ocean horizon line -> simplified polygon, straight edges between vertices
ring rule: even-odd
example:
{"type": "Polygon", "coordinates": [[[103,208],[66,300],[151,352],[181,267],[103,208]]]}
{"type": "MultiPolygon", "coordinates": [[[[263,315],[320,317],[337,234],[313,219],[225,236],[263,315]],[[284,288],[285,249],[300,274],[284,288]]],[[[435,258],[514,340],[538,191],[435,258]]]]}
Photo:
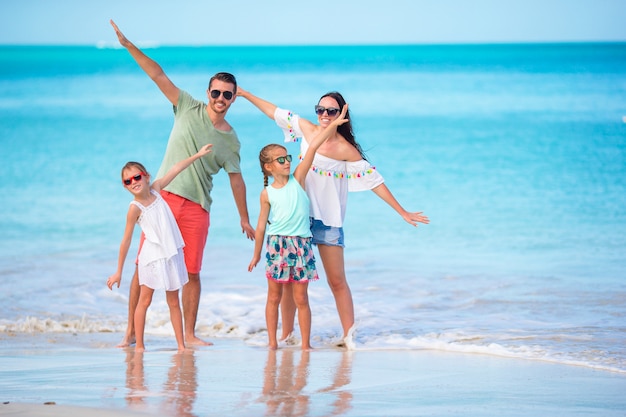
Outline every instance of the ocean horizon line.
{"type": "MultiPolygon", "coordinates": [[[[489,41],[482,42],[478,41],[458,42],[428,42],[418,43],[412,42],[400,43],[357,43],[335,44],[317,44],[313,43],[299,44],[216,44],[164,43],[156,41],[145,40],[133,42],[139,47],[148,49],[167,48],[318,48],[322,47],[335,48],[356,48],[389,47],[470,47],[501,46],[505,47],[516,46],[563,46],[626,45],[626,40],[577,40],[557,41],[553,40],[545,41],[503,41],[499,42],[489,41]]],[[[124,49],[117,41],[98,41],[94,43],[4,43],[0,41],[0,48],[87,48],[110,49],[124,49]]]]}

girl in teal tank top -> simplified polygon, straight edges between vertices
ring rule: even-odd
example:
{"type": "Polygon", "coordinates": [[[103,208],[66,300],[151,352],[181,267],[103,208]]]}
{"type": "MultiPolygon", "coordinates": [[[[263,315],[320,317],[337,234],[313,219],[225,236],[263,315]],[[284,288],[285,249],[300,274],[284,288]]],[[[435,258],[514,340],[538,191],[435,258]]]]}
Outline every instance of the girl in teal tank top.
{"type": "Polygon", "coordinates": [[[308,283],[318,279],[311,242],[311,235],[309,223],[309,201],[304,189],[306,176],[312,164],[315,153],[325,140],[335,133],[338,126],[348,121],[345,117],[347,110],[347,104],[342,110],[341,116],[336,119],[317,136],[311,140],[309,148],[292,174],[291,169],[292,157],[282,145],[274,144],[267,145],[261,151],[259,157],[261,168],[264,175],[264,188],[261,193],[260,200],[261,207],[255,235],[255,245],[253,257],[247,270],[252,271],[260,260],[262,247],[267,227],[266,256],[266,276],[268,283],[268,290],[266,306],[266,320],[270,349],[278,349],[277,333],[280,302],[284,285],[292,285],[294,301],[297,307],[303,350],[310,350],[311,313],[308,298],[308,283]],[[272,184],[268,184],[268,177],[274,178],[272,184]]]}

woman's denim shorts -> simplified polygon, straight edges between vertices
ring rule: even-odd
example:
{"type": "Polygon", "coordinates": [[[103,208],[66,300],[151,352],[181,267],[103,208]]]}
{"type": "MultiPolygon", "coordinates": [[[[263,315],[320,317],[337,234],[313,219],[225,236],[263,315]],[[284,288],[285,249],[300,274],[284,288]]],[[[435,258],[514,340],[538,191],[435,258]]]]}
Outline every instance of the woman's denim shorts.
{"type": "Polygon", "coordinates": [[[327,226],[322,223],[322,221],[316,219],[310,218],[310,222],[312,235],[312,243],[318,245],[337,246],[344,247],[344,233],[342,227],[337,227],[327,226]]]}

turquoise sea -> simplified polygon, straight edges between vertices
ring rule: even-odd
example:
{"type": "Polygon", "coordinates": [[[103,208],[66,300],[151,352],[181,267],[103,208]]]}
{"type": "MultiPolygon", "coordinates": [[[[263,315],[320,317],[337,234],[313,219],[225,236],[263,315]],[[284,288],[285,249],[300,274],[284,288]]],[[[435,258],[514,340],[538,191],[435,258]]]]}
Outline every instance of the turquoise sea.
{"type": "MultiPolygon", "coordinates": [[[[219,70],[235,73],[242,88],[311,119],[319,96],[331,90],[341,91],[349,102],[357,138],[399,201],[410,211],[423,211],[432,222],[414,230],[371,192],[351,194],[346,223],[346,268],[354,297],[358,324],[357,349],[424,349],[476,353],[577,365],[626,374],[626,43],[599,44],[465,45],[327,47],[153,47],[146,49],[179,87],[202,99],[210,76],[219,70]]],[[[119,183],[119,169],[128,160],[141,160],[154,174],[158,170],[172,123],[172,107],[124,50],[113,47],[0,47],[0,210],[0,332],[77,333],[124,331],[131,256],[121,289],[111,292],[105,286],[106,278],[114,272],[130,196],[119,183]]],[[[266,285],[262,269],[246,272],[253,245],[242,236],[226,174],[216,176],[210,234],[206,252],[198,329],[201,336],[219,343],[220,338],[236,338],[257,346],[266,342],[264,311],[266,285]]],[[[279,129],[245,100],[237,99],[227,117],[240,136],[251,223],[255,224],[263,181],[256,155],[263,145],[283,140],[279,129]]],[[[314,346],[324,346],[341,333],[328,286],[323,280],[310,286],[314,346]]],[[[156,294],[148,315],[147,334],[172,335],[165,298],[156,294]]],[[[292,153],[298,153],[298,145],[288,145],[292,153]]]]}

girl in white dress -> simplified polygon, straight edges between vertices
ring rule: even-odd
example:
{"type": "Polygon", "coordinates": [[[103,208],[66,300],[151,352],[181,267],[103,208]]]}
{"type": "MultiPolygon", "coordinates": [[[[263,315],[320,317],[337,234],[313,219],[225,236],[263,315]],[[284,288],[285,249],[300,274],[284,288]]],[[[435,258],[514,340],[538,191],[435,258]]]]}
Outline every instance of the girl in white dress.
{"type": "Polygon", "coordinates": [[[140,295],[134,318],[136,342],[135,352],[145,352],[144,335],[146,312],[151,303],[154,289],[164,288],[179,352],[185,349],[181,311],[179,301],[179,290],[189,280],[184,261],[183,249],[184,243],[179,229],[169,207],[160,195],[160,191],[165,187],[181,172],[198,159],[210,153],[212,145],[208,144],[203,147],[194,155],[177,163],[162,177],[150,184],[150,176],[144,166],[137,162],[129,162],[122,168],[122,180],[125,187],[134,197],[128,210],[125,231],[120,246],[117,271],[107,279],[107,285],[111,290],[114,284],[120,285],[123,266],[129,249],[135,224],[139,224],[145,236],[138,258],[138,269],[140,289],[140,295]]]}

